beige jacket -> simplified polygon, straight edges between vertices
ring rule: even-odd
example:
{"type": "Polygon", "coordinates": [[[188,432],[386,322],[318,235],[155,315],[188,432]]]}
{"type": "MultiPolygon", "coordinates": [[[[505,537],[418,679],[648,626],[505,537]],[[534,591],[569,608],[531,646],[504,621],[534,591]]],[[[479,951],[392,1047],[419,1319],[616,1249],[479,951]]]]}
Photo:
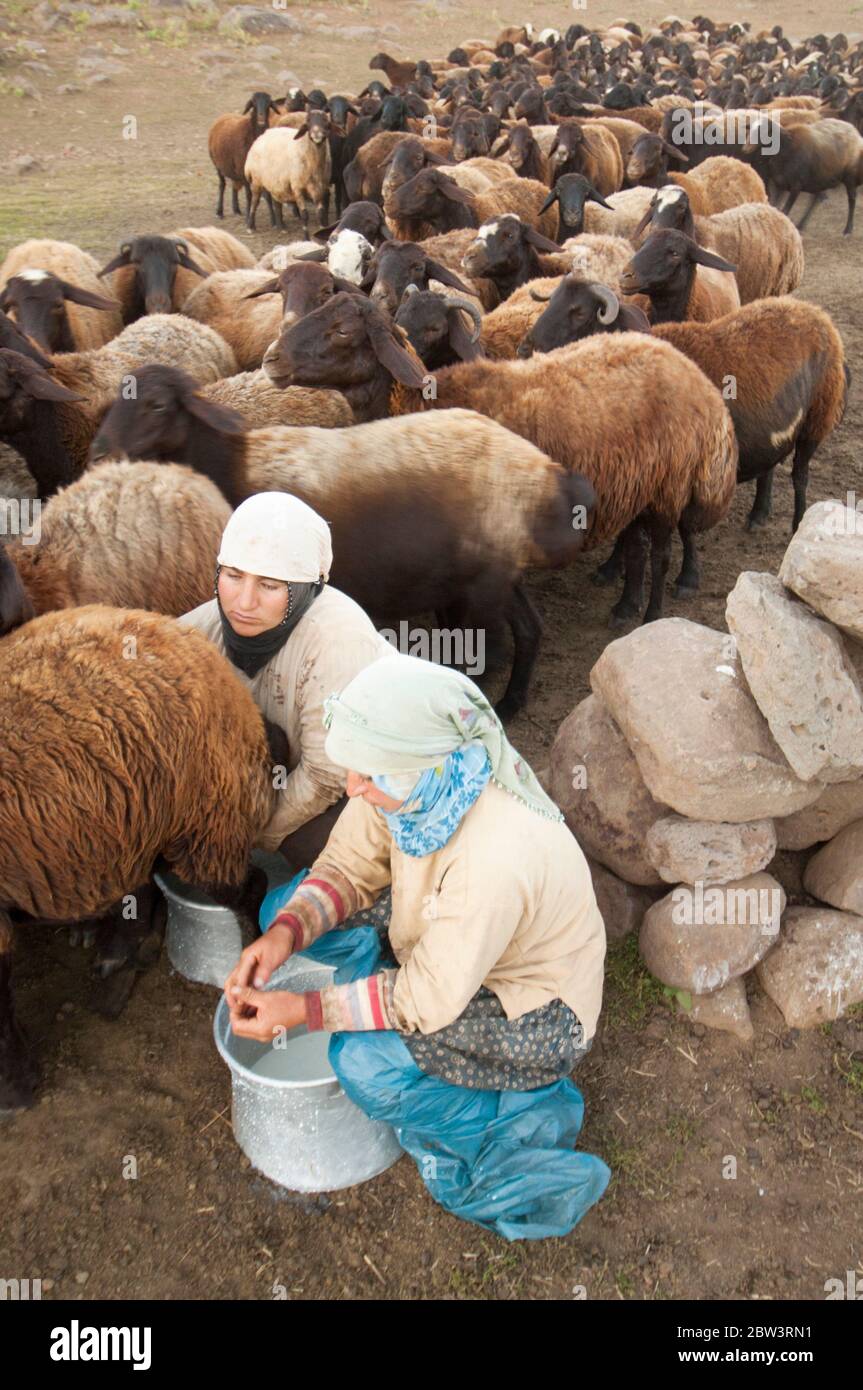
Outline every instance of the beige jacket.
{"type": "Polygon", "coordinates": [[[594,1035],[601,1005],[606,935],[586,859],[567,826],[539,815],[492,782],[488,784],[443,849],[418,858],[399,851],[382,814],[359,797],[353,798],[341,814],[309,876],[327,879],[328,869],[336,869],[354,889],[360,908],[368,907],[387,884],[392,883],[391,945],[399,964],[393,995],[394,1010],[402,1030],[431,1033],[455,1021],[483,983],[496,994],[510,1020],[561,997],[583,1024],[585,1041],[594,1035]]]}
{"type": "MultiPolygon", "coordinates": [[[[251,681],[237,669],[237,677],[248,686],[263,715],[285,731],[290,745],[289,774],[279,797],[279,805],[257,842],[263,849],[276,850],[284,838],[335,803],[345,792],[346,770],[331,763],[324,753],[323,700],[333,692],[341,690],[361,669],[383,655],[392,654],[392,647],[380,636],[363,609],[345,594],[327,585],[298,623],[287,642],[251,681]]],[[[177,620],[202,631],[223,653],[225,649],[217,603],[215,598],[177,620]]]]}

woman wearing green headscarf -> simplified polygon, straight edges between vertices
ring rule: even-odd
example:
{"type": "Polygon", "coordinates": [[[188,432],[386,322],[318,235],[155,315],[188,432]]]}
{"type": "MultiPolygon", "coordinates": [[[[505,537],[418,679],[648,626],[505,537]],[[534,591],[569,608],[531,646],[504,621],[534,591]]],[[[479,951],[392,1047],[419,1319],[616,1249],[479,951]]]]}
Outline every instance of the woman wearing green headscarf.
{"type": "Polygon", "coordinates": [[[325,704],[326,756],[348,770],[348,802],[309,874],[259,941],[247,948],[225,985],[235,1033],[270,1043],[279,1029],[297,1026],[351,1033],[392,1030],[399,1034],[421,1071],[464,1088],[527,1091],[566,1078],[591,1045],[601,1005],[605,935],[584,854],[529,767],[508,742],[500,721],[478,688],[460,673],[410,657],[393,654],[368,666],[325,704]],[[368,978],[300,995],[262,989],[277,966],[330,930],[386,905],[392,965],[368,978]]]}

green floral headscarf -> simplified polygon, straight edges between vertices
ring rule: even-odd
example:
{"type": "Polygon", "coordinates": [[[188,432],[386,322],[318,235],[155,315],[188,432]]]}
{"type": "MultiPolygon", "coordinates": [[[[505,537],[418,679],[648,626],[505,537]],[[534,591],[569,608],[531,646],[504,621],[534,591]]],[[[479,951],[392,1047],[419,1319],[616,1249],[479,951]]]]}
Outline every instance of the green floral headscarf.
{"type": "Polygon", "coordinates": [[[326,754],[332,762],[367,776],[420,772],[439,763],[458,748],[479,741],[485,746],[491,765],[493,781],[538,813],[555,820],[564,819],[556,804],[545,794],[530,766],[509,743],[500,720],[478,687],[462,673],[413,657],[395,654],[381,658],[364,669],[340,692],[325,700],[326,754]]]}

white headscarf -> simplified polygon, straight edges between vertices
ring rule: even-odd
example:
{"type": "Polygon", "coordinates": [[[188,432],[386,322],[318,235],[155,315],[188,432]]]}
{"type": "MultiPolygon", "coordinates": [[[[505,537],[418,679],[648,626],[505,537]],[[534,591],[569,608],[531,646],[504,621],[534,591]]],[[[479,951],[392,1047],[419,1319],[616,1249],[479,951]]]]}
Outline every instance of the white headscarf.
{"type": "Polygon", "coordinates": [[[224,530],[217,562],[247,573],[294,583],[328,581],[332,561],[332,549],[329,526],[313,509],[296,497],[282,492],[263,492],[249,497],[233,512],[224,530]]]}

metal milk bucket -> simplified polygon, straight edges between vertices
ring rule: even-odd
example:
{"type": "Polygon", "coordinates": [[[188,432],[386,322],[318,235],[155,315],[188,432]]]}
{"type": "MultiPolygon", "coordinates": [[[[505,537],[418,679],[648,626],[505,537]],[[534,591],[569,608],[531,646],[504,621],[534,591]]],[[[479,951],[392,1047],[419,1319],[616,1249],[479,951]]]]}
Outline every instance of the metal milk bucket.
{"type": "MultiPolygon", "coordinates": [[[[228,975],[240,957],[242,946],[239,924],[233,911],[220,905],[170,872],[165,871],[154,874],[155,880],[165,897],[168,909],[166,939],[168,957],[173,968],[190,980],[211,985],[221,989],[228,975]]],[[[252,856],[252,862],[266,871],[269,890],[288,881],[295,875],[282,856],[255,851],[252,856]]]]}
{"type": "MultiPolygon", "coordinates": [[[[317,1192],[341,1189],[367,1180],[387,1170],[403,1153],[391,1127],[368,1117],[347,1097],[325,1058],[329,1034],[308,1033],[303,1026],[284,1034],[285,1047],[278,1063],[279,1077],[254,1070],[263,1064],[269,1072],[278,1048],[235,1036],[230,1029],[230,1013],[223,995],[214,1018],[215,1045],[232,1072],[232,1120],[236,1141],[255,1167],[279,1185],[298,1192],[317,1192]],[[301,1079],[291,1079],[291,1045],[304,1037],[314,1041],[314,1055],[302,1054],[301,1079]]],[[[273,973],[270,987],[299,993],[324,987],[332,981],[334,968],[297,955],[273,973]]]]}

